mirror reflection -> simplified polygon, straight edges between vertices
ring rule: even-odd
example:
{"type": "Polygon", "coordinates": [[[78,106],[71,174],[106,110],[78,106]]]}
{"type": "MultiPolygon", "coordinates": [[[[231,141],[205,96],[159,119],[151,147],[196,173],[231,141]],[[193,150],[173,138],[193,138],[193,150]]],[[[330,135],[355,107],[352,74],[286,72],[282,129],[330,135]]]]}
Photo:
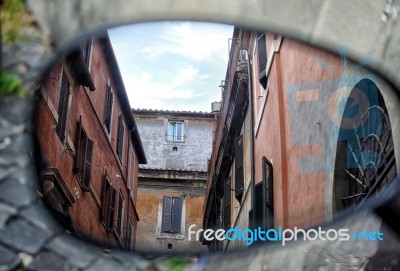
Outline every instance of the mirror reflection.
{"type": "Polygon", "coordinates": [[[396,144],[393,139],[393,132],[398,133],[399,106],[389,98],[394,92],[387,83],[363,67],[369,60],[357,64],[348,61],[344,46],[339,55],[303,44],[280,35],[224,25],[186,22],[162,22],[118,28],[82,38],[48,70],[39,86],[37,108],[36,134],[39,148],[38,166],[42,199],[71,232],[105,246],[148,253],[189,254],[244,248],[249,245],[248,240],[219,240],[215,237],[218,230],[241,229],[272,229],[300,227],[306,229],[332,219],[342,210],[357,210],[371,198],[377,198],[397,181],[396,144]]]}

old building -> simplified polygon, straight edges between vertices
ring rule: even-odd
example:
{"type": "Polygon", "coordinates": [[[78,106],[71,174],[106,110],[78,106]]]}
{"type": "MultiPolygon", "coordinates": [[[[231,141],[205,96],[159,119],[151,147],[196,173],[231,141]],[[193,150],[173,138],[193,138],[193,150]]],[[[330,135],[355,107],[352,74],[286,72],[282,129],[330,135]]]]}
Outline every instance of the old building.
{"type": "Polygon", "coordinates": [[[188,240],[188,227],[193,224],[197,230],[202,227],[204,197],[205,195],[207,164],[211,152],[213,132],[218,112],[209,113],[177,111],[149,110],[133,110],[140,134],[148,160],[147,165],[140,165],[139,174],[137,207],[140,218],[138,225],[137,250],[143,252],[164,253],[177,253],[196,254],[208,250],[201,242],[194,240],[188,240]]]}
{"type": "Polygon", "coordinates": [[[82,40],[76,47],[50,69],[47,76],[40,86],[36,124],[37,138],[43,159],[40,168],[40,176],[43,200],[49,204],[55,212],[64,217],[78,233],[103,245],[133,250],[135,246],[137,223],[139,219],[137,212],[137,182],[139,165],[147,162],[124,86],[108,35],[104,33],[89,40],[82,40]]]}
{"type": "MultiPolygon", "coordinates": [[[[364,199],[374,194],[381,193],[384,187],[396,180],[397,176],[395,153],[396,145],[392,138],[392,129],[398,129],[397,125],[393,125],[394,117],[400,111],[389,101],[393,95],[392,89],[377,76],[363,69],[363,63],[356,65],[346,59],[345,50],[340,57],[277,35],[235,28],[225,82],[223,89],[221,112],[218,120],[209,170],[204,210],[204,228],[214,229],[223,228],[292,228],[296,226],[306,228],[332,218],[336,212],[363,203],[364,199]]],[[[204,241],[211,250],[225,250],[245,246],[245,241],[204,241]]]]}

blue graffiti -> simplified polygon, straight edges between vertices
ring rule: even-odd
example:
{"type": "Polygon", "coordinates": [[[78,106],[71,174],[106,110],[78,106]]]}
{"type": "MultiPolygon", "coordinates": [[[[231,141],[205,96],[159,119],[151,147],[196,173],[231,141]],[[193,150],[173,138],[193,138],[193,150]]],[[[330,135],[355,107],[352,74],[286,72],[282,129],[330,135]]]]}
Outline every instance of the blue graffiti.
{"type": "Polygon", "coordinates": [[[361,142],[371,136],[379,137],[382,133],[382,113],[379,109],[379,91],[376,86],[376,78],[374,74],[368,73],[355,75],[372,60],[369,55],[364,58],[355,66],[348,68],[347,57],[347,48],[341,45],[340,52],[341,74],[319,57],[315,60],[316,65],[332,73],[334,79],[294,83],[286,86],[290,124],[292,137],[292,143],[296,146],[305,146],[315,144],[322,144],[325,148],[322,155],[307,155],[299,160],[299,171],[304,172],[321,172],[332,173],[334,169],[334,152],[339,141],[347,144],[347,168],[380,168],[381,159],[380,154],[372,150],[360,150],[361,142]],[[296,95],[301,91],[318,90],[318,100],[297,101],[296,95]],[[310,136],[310,134],[320,133],[319,136],[310,136]],[[325,128],[318,130],[321,125],[325,128]],[[300,122],[298,116],[302,117],[300,122]]]}

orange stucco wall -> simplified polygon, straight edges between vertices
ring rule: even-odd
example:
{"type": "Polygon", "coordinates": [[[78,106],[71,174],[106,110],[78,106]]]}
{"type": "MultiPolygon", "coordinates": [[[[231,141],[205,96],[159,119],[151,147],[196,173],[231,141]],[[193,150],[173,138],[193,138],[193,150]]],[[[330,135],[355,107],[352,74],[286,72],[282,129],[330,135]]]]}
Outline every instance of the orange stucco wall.
{"type": "MultiPolygon", "coordinates": [[[[299,169],[299,160],[310,155],[316,155],[325,156],[325,146],[321,143],[319,138],[327,137],[329,127],[322,122],[315,121],[313,126],[307,126],[308,120],[316,116],[325,114],[326,106],[321,105],[318,111],[298,109],[306,103],[319,102],[318,90],[311,90],[300,94],[290,93],[295,91],[290,85],[316,81],[329,80],[336,78],[341,72],[339,58],[328,53],[288,39],[283,39],[280,49],[274,56],[268,79],[268,94],[261,121],[255,139],[255,179],[256,183],[262,179],[262,156],[266,157],[273,163],[274,177],[274,197],[275,227],[309,226],[321,222],[324,218],[324,210],[325,196],[324,192],[326,173],[323,171],[305,172],[299,169]],[[327,64],[335,69],[338,74],[334,74],[316,63],[317,58],[323,59],[327,64]],[[290,109],[294,111],[302,114],[290,113],[290,109]]],[[[254,116],[255,120],[262,109],[261,101],[254,95],[255,110],[254,116]]],[[[267,48],[271,46],[271,39],[267,38],[267,48]]],[[[335,89],[331,89],[324,93],[331,93],[335,89]]]]}

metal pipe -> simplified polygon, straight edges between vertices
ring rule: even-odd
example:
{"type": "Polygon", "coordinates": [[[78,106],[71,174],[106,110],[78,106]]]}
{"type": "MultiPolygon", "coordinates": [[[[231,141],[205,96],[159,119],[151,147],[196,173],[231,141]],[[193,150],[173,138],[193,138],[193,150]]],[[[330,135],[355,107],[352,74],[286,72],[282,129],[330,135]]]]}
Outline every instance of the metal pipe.
{"type": "MultiPolygon", "coordinates": [[[[250,66],[250,56],[248,52],[248,49],[242,49],[245,51],[247,60],[248,85],[249,100],[250,116],[250,144],[251,170],[251,179],[252,199],[254,196],[253,197],[254,193],[253,189],[255,184],[254,178],[255,180],[255,168],[254,147],[254,122],[253,101],[252,80],[252,76],[250,66]]],[[[252,225],[254,225],[254,216],[253,216],[252,220],[252,225]]],[[[250,206],[254,207],[253,204],[253,200],[250,206]]]]}

